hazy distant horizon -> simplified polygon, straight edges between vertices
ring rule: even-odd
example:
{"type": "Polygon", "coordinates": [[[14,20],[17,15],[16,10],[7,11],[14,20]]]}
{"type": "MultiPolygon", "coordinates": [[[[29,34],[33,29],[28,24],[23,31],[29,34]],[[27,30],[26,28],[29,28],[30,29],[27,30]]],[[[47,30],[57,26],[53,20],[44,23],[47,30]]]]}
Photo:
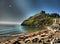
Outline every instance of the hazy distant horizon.
{"type": "Polygon", "coordinates": [[[0,25],[16,25],[16,24],[20,25],[21,23],[22,22],[18,22],[8,21],[0,21],[0,25]]]}

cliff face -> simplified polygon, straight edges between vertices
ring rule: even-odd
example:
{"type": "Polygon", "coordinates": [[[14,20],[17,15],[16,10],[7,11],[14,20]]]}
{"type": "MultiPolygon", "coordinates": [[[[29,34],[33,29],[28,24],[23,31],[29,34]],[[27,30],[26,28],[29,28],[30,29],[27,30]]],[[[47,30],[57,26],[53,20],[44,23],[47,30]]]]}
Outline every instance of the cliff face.
{"type": "Polygon", "coordinates": [[[53,18],[60,18],[60,16],[59,15],[55,13],[49,14],[45,13],[45,11],[41,11],[40,13],[33,16],[32,16],[23,22],[21,25],[26,26],[34,26],[39,27],[44,26],[48,26],[53,24],[53,18]]]}

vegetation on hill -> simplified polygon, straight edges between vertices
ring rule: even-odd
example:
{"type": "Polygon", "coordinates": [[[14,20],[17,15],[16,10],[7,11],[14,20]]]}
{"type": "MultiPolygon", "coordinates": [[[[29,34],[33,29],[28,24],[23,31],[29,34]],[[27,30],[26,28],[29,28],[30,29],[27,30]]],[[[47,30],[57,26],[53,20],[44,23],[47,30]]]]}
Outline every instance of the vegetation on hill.
{"type": "Polygon", "coordinates": [[[34,26],[39,27],[52,25],[53,23],[53,18],[59,18],[60,17],[59,14],[55,13],[49,14],[45,13],[45,11],[41,11],[40,13],[33,16],[32,16],[23,22],[21,25],[26,26],[34,26]]]}

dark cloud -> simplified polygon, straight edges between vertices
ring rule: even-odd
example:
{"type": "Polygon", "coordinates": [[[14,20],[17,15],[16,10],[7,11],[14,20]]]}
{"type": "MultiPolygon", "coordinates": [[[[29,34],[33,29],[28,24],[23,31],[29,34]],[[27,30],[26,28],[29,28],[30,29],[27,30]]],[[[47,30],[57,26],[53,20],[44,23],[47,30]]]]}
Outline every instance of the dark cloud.
{"type": "Polygon", "coordinates": [[[33,15],[41,11],[41,10],[45,10],[48,14],[49,13],[55,12],[60,14],[60,0],[0,0],[0,21],[13,21],[20,22],[32,15],[33,15]]]}
{"type": "Polygon", "coordinates": [[[18,21],[16,22],[21,21],[21,20],[23,17],[21,16],[24,16],[23,12],[20,8],[20,11],[15,4],[14,1],[15,0],[0,0],[0,21],[18,21]],[[21,19],[19,19],[20,17],[21,19]],[[9,7],[10,6],[12,7],[9,7]],[[22,17],[22,18],[21,18],[21,17],[22,17]]]}

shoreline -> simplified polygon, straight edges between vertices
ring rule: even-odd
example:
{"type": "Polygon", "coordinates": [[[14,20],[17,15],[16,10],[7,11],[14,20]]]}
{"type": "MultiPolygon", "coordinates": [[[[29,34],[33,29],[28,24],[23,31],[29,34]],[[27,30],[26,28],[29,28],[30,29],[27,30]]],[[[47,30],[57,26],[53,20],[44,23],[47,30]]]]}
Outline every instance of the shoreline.
{"type": "Polygon", "coordinates": [[[6,38],[4,37],[0,38],[0,42],[2,42],[0,44],[3,44],[7,42],[8,44],[11,43],[11,44],[17,41],[21,41],[19,43],[21,42],[21,44],[26,44],[24,42],[28,40],[30,37],[31,42],[33,39],[33,38],[37,38],[36,37],[40,39],[41,37],[43,40],[47,39],[51,39],[49,37],[51,36],[52,41],[54,38],[60,38],[60,32],[54,32],[50,30],[46,29],[42,30],[33,32],[31,32],[20,34],[8,36],[6,38]],[[24,39],[25,37],[25,41],[24,39]],[[26,38],[27,37],[29,38],[26,38]],[[23,40],[24,40],[24,41],[23,42],[23,40]],[[9,43],[9,41],[10,41],[10,42],[9,43]]]}
{"type": "Polygon", "coordinates": [[[43,30],[48,30],[46,29],[40,29],[42,30],[32,31],[23,33],[11,35],[3,35],[1,36],[0,34],[0,37],[7,36],[5,37],[12,36],[18,36],[25,35],[25,34],[37,32],[43,30]]]}

